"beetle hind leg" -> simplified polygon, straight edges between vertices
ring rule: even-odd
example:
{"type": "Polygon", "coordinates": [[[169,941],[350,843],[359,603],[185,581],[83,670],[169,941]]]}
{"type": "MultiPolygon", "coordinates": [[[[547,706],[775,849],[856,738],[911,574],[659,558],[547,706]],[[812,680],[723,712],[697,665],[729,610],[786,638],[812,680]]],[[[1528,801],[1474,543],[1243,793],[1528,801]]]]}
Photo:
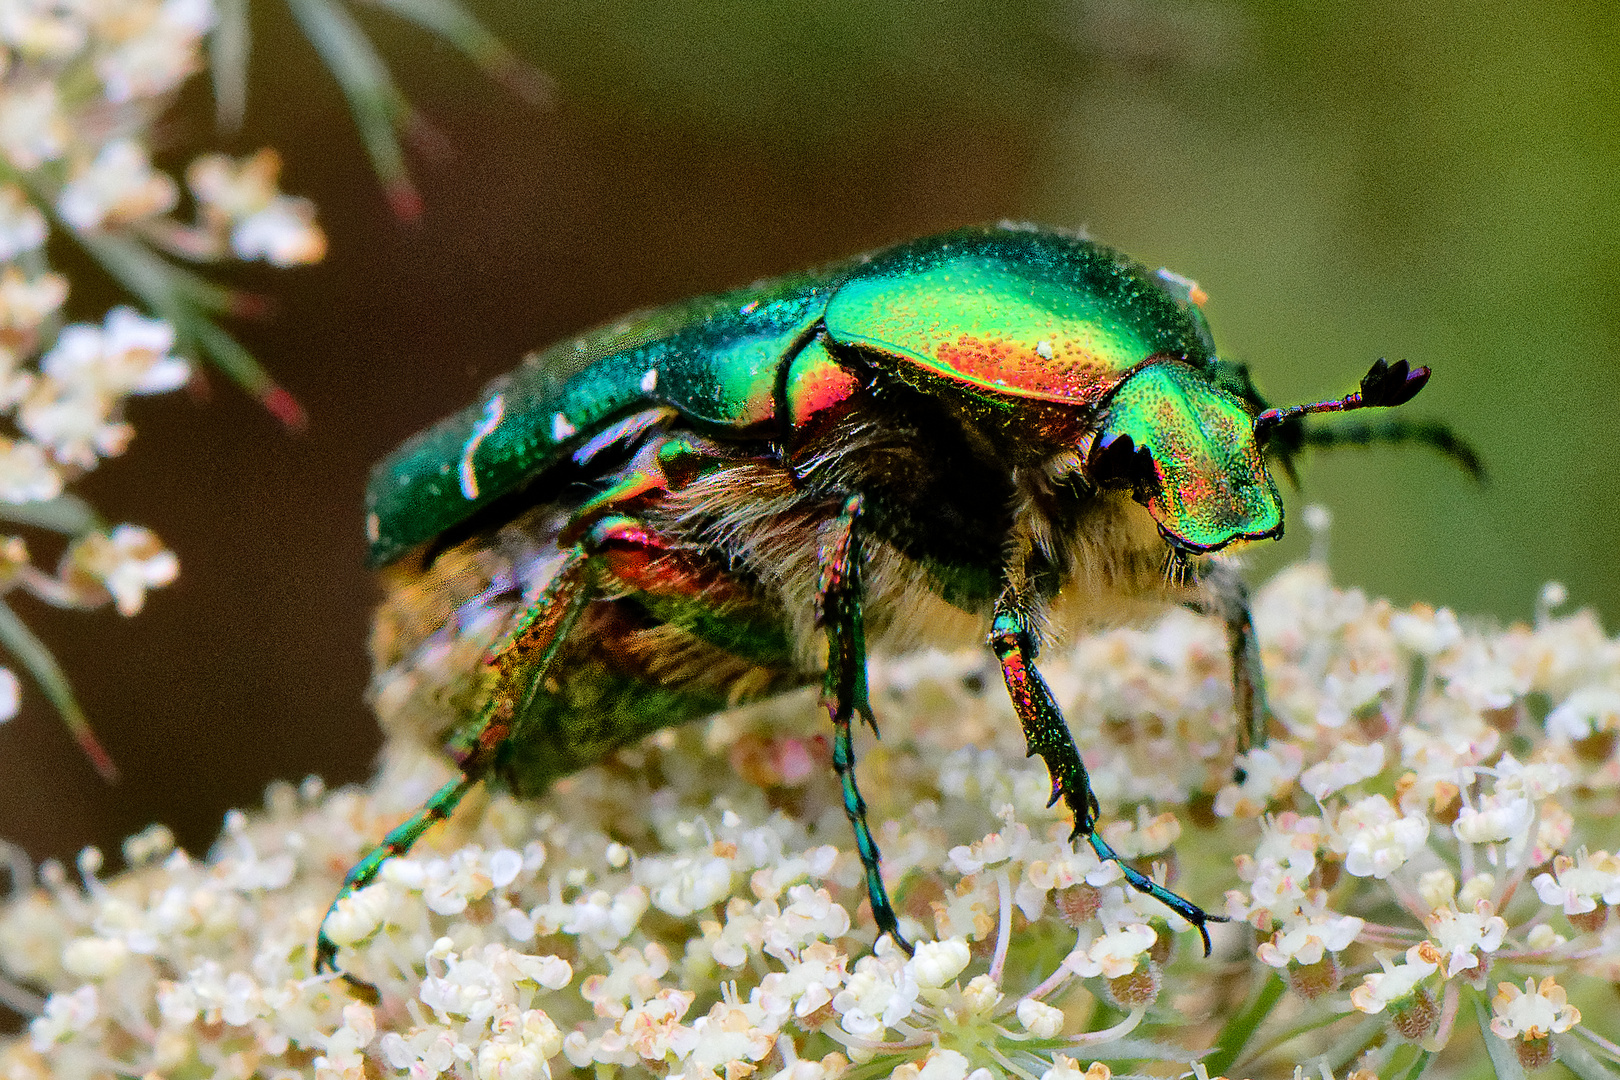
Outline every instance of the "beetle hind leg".
{"type": "Polygon", "coordinates": [[[395,828],[357,864],[349,870],[317,933],[314,968],[317,975],[329,970],[337,973],[362,992],[375,993],[374,988],[337,968],[336,961],[338,946],[328,934],[326,926],[347,899],[373,882],[388,859],[407,853],[432,825],[450,815],[464,796],[478,780],[464,775],[443,785],[415,814],[395,828]]]}
{"type": "Polygon", "coordinates": [[[1099,806],[1084,765],[1067,724],[1043,678],[1032,663],[1036,649],[1023,621],[1004,601],[994,616],[990,642],[1001,664],[1005,684],[1024,731],[1030,756],[1041,755],[1052,778],[1051,806],[1061,798],[1075,817],[1071,841],[1084,838],[1101,862],[1116,862],[1132,888],[1157,900],[1198,929],[1207,957],[1212,946],[1206,924],[1227,921],[1227,917],[1210,913],[1154,881],[1124,861],[1096,830],[1099,806]]]}
{"type": "Polygon", "coordinates": [[[482,711],[468,727],[469,734],[452,748],[464,775],[445,784],[348,872],[316,935],[315,972],[336,971],[364,996],[375,997],[376,989],[336,967],[337,945],[325,929],[341,904],[374,881],[388,859],[406,854],[434,823],[449,816],[467,792],[487,775],[528,697],[532,694],[594,592],[590,558],[582,548],[571,549],[548,586],[519,619],[513,631],[490,649],[488,662],[496,672],[482,711]]]}

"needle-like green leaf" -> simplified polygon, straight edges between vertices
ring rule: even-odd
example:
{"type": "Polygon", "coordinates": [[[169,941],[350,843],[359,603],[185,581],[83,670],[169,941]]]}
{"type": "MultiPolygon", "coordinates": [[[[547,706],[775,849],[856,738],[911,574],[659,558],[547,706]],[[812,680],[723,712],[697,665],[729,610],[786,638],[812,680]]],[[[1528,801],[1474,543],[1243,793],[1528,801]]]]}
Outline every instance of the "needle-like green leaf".
{"type": "Polygon", "coordinates": [[[255,358],[211,317],[211,313],[229,311],[236,303],[236,294],[211,283],[183,267],[174,264],[136,240],[114,234],[79,235],[81,242],[111,275],[152,310],[173,324],[182,345],[189,345],[249,393],[289,427],[302,428],[304,421],[303,409],[288,392],[277,384],[255,358]]]}
{"type": "Polygon", "coordinates": [[[1551,1036],[1552,1044],[1558,1060],[1581,1080],[1620,1080],[1620,1068],[1594,1054],[1584,1042],[1568,1033],[1551,1036]]]}
{"type": "Polygon", "coordinates": [[[540,106],[549,103],[552,91],[551,80],[530,65],[524,62],[458,0],[370,0],[374,5],[418,26],[440,38],[464,54],[492,78],[532,105],[540,106]]]}
{"type": "Polygon", "coordinates": [[[104,780],[114,783],[118,777],[118,769],[95,735],[65,675],[50,650],[33,633],[8,605],[0,600],[0,644],[24,667],[55,707],[76,741],[104,780]]]}
{"type": "Polygon", "coordinates": [[[78,536],[100,526],[100,518],[85,500],[71,493],[65,493],[49,500],[22,504],[0,503],[0,519],[15,524],[38,528],[68,536],[78,536]]]}
{"type": "Polygon", "coordinates": [[[1472,997],[1474,1009],[1484,1045],[1496,1077],[1500,1080],[1526,1080],[1526,1072],[1513,1048],[1504,1040],[1490,1030],[1490,1019],[1484,1004],[1479,995],[1473,993],[1472,997]]]}
{"type": "Polygon", "coordinates": [[[1246,1009],[1230,1018],[1218,1034],[1211,1053],[1204,1063],[1210,1075],[1223,1075],[1238,1059],[1240,1054],[1286,991],[1286,983],[1275,973],[1271,973],[1246,1009]]]}
{"type": "Polygon", "coordinates": [[[217,121],[224,130],[234,131],[239,128],[245,115],[248,66],[251,35],[247,0],[216,0],[217,20],[208,38],[209,65],[213,83],[217,121]]]}
{"type": "Polygon", "coordinates": [[[398,134],[412,123],[412,111],[395,84],[378,53],[348,11],[334,0],[288,0],[291,11],[343,89],[373,167],[382,181],[391,206],[399,217],[414,218],[420,213],[420,199],[408,175],[398,134]]]}

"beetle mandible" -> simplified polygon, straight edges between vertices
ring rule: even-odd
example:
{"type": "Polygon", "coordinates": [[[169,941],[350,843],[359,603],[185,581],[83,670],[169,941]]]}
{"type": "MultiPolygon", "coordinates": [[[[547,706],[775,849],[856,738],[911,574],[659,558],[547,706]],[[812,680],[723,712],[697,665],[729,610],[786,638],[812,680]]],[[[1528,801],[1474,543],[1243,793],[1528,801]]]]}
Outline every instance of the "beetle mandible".
{"type": "MultiPolygon", "coordinates": [[[[1210,914],[1122,861],[1097,831],[1099,806],[1064,718],[1033,663],[1049,622],[1150,600],[1189,604],[1225,620],[1232,657],[1240,752],[1263,743],[1267,718],[1257,648],[1241,581],[1207,554],[1283,532],[1283,508],[1265,459],[1334,441],[1427,441],[1476,468],[1466,448],[1437,425],[1363,425],[1342,436],[1303,425],[1306,414],[1403,404],[1425,384],[1429,369],[1379,361],[1346,398],[1284,409],[1268,409],[1241,366],[1217,359],[1195,284],[1073,234],[1009,224],[927,237],[827,268],[653,311],[531,357],[469,407],[407,441],[374,469],[366,501],[371,563],[384,569],[385,594],[374,637],[376,702],[447,746],[462,771],[349,872],[332,912],[486,779],[528,796],[655,730],[818,680],[833,727],[833,764],[857,844],[876,926],[909,951],[880,874],[880,857],[855,777],[854,723],[876,726],[866,687],[867,642],[990,643],[1029,745],[1074,817],[1073,836],[1198,930],[1208,954],[1210,914]],[[508,613],[499,641],[456,662],[456,642],[508,613]]],[[[315,966],[335,969],[337,946],[322,923],[315,966]]]]}

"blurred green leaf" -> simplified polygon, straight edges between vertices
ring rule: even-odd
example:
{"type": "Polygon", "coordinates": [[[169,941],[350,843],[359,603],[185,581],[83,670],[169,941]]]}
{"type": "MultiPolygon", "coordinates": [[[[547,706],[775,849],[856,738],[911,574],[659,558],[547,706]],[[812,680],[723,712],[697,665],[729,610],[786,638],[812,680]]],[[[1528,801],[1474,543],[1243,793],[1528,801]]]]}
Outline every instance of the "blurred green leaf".
{"type": "Polygon", "coordinates": [[[1490,1030],[1490,1018],[1479,994],[1470,994],[1484,1046],[1498,1080],[1526,1080],[1526,1073],[1513,1047],[1490,1030]]]}
{"type": "Polygon", "coordinates": [[[242,123],[246,105],[248,61],[251,37],[247,0],[217,0],[218,19],[209,37],[209,65],[212,77],[218,124],[227,131],[235,131],[242,123]]]}
{"type": "Polygon", "coordinates": [[[1198,1060],[1199,1054],[1175,1043],[1142,1038],[1127,1037],[1108,1042],[1095,1048],[1099,1060],[1122,1061],[1162,1061],[1188,1063],[1198,1060]]]}
{"type": "Polygon", "coordinates": [[[251,354],[210,316],[232,310],[240,301],[238,294],[210,282],[191,271],[168,260],[137,240],[112,234],[79,234],[80,241],[111,275],[152,310],[173,324],[181,344],[189,346],[255,397],[290,428],[303,426],[303,410],[285,389],[281,388],[251,354]]]}
{"type": "Polygon", "coordinates": [[[1436,1056],[1433,1052],[1413,1047],[1415,1057],[1410,1066],[1403,1072],[1399,1074],[1399,1080],[1418,1080],[1436,1056]]]}
{"type": "Polygon", "coordinates": [[[476,64],[489,76],[532,105],[540,106],[548,103],[552,93],[552,81],[536,69],[522,61],[463,5],[453,0],[369,0],[372,4],[420,27],[455,47],[476,64]]]}
{"type": "Polygon", "coordinates": [[[1590,1050],[1587,1045],[1570,1033],[1551,1036],[1558,1061],[1581,1080],[1617,1080],[1620,1076],[1620,1068],[1611,1062],[1606,1062],[1590,1050]]]}
{"type": "Polygon", "coordinates": [[[1249,1005],[1229,1019],[1215,1039],[1212,1050],[1205,1063],[1210,1075],[1224,1075],[1234,1063],[1285,992],[1287,984],[1273,971],[1257,992],[1249,1005]]]}
{"type": "Polygon", "coordinates": [[[91,506],[77,495],[66,493],[50,500],[23,504],[0,503],[0,519],[16,524],[39,528],[69,536],[77,536],[101,526],[100,519],[91,506]]]}
{"type": "Polygon", "coordinates": [[[0,600],[0,643],[25,669],[55,707],[76,741],[105,781],[114,782],[118,777],[118,770],[96,737],[65,676],[54,656],[7,604],[0,600]]]}
{"type": "Polygon", "coordinates": [[[303,30],[341,86],[375,171],[384,185],[386,195],[397,216],[412,220],[420,214],[420,198],[408,175],[398,134],[414,121],[412,110],[397,88],[379,54],[348,11],[334,0],[288,0],[289,7],[303,30]]]}

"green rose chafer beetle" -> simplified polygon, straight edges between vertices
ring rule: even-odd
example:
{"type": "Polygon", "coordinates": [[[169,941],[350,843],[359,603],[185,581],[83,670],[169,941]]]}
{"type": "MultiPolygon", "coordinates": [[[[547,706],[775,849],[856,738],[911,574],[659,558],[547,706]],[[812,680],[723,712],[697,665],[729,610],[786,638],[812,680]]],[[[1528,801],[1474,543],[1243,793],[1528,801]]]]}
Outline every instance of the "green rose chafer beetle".
{"type": "MultiPolygon", "coordinates": [[[[384,568],[385,594],[374,636],[378,711],[446,745],[463,770],[350,871],[317,940],[316,968],[335,968],[334,913],[483,779],[527,796],[658,729],[819,680],[833,727],[833,759],[878,928],[905,947],[855,778],[854,720],[875,724],[866,689],[866,644],[990,642],[1032,753],[1041,755],[1082,839],[1105,861],[1120,859],[1097,831],[1098,804],[1065,720],[1033,664],[1048,622],[1112,615],[1145,601],[1189,604],[1223,618],[1231,641],[1240,752],[1263,741],[1267,714],[1246,597],[1234,573],[1203,557],[1235,543],[1279,536],[1284,512],[1265,459],[1337,438],[1303,423],[1307,413],[1401,404],[1422,388],[1429,371],[1378,362],[1349,397],[1284,410],[1266,408],[1241,366],[1217,360],[1196,285],[1075,235],[1005,224],[929,237],[816,271],[653,311],[531,357],[467,408],[408,441],[374,469],[365,518],[372,564],[384,568]]],[[[1473,462],[1445,428],[1388,424],[1351,430],[1342,441],[1425,441],[1473,462]]],[[[1210,914],[1122,861],[1124,878],[1198,929],[1208,953],[1210,914]]]]}

